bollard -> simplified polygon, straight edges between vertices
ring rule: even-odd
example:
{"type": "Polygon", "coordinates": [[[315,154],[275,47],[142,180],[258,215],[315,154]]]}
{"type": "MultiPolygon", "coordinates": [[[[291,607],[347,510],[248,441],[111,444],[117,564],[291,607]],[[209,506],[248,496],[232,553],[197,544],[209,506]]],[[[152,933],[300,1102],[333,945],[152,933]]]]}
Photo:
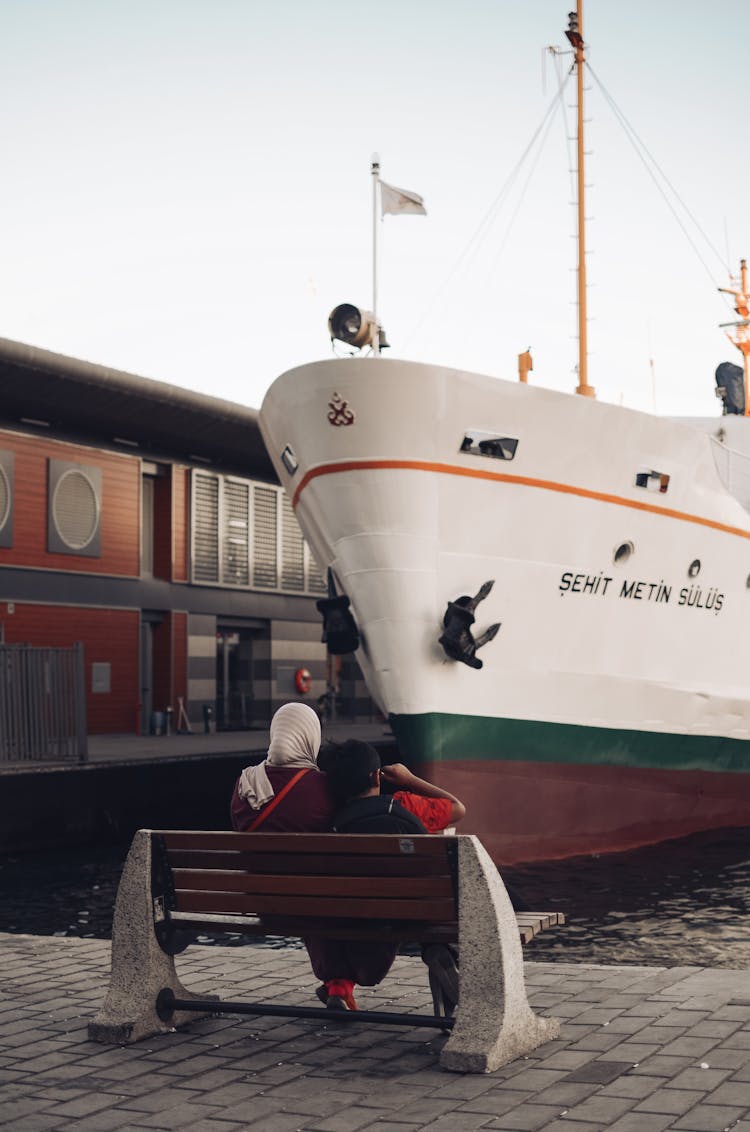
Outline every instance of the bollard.
{"type": "Polygon", "coordinates": [[[154,712],[151,715],[151,735],[160,736],[164,734],[165,726],[165,712],[154,712]]]}

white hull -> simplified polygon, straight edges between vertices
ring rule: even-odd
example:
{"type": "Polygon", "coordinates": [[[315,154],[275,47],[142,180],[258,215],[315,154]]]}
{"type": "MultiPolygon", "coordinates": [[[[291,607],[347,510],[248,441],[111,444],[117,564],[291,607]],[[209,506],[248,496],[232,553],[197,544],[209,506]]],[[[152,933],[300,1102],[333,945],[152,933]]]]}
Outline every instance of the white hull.
{"type": "Polygon", "coordinates": [[[275,381],[261,408],[261,425],[268,449],[321,566],[331,566],[338,584],[348,595],[365,643],[358,657],[375,700],[393,717],[439,713],[745,741],[750,737],[750,516],[721,483],[708,435],[692,427],[582,398],[435,367],[377,358],[322,362],[291,371],[275,381]],[[496,620],[503,624],[498,636],[483,648],[481,672],[447,659],[438,641],[447,603],[463,594],[474,594],[490,578],[496,586],[477,610],[476,633],[496,620]],[[514,460],[501,460],[459,451],[462,437],[473,430],[519,440],[514,460]],[[636,475],[647,469],[670,476],[666,494],[636,487],[636,475]],[[342,400],[355,418],[351,424],[331,424],[329,417],[342,400]],[[300,464],[292,477],[279,457],[287,444],[300,464]],[[628,560],[614,563],[615,550],[629,542],[634,549],[628,560]]]}
{"type": "MultiPolygon", "coordinates": [[[[750,824],[750,516],[722,481],[738,481],[744,463],[704,430],[578,397],[424,365],[378,359],[353,359],[310,365],[282,375],[271,388],[261,409],[261,426],[269,451],[320,564],[332,567],[339,590],[348,594],[363,641],[356,655],[373,696],[390,719],[402,755],[468,803],[468,829],[479,834],[498,863],[619,849],[720,826],[750,824]],[[448,658],[439,642],[447,605],[492,579],[495,587],[476,610],[475,636],[497,621],[502,629],[480,650],[481,670],[448,658]],[[513,460],[460,450],[464,435],[479,432],[518,441],[513,460]],[[281,456],[287,445],[299,465],[291,475],[281,456]]],[[[708,429],[744,436],[746,421],[727,418],[708,429]]]]}

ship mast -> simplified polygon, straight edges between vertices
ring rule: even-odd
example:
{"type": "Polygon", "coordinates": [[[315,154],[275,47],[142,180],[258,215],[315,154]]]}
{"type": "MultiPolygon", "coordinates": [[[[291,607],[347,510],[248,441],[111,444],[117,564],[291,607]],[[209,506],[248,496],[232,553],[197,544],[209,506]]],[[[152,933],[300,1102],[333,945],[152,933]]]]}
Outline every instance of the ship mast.
{"type": "Polygon", "coordinates": [[[584,49],[582,14],[583,0],[577,0],[575,11],[569,13],[569,26],[565,33],[574,50],[577,85],[577,226],[578,260],[577,276],[578,282],[578,327],[579,349],[578,372],[579,383],[575,393],[595,398],[595,390],[588,382],[587,310],[586,253],[585,226],[585,161],[584,138],[584,49]]]}
{"type": "Polygon", "coordinates": [[[750,295],[748,291],[747,264],[746,259],[740,259],[740,279],[731,281],[739,283],[739,288],[717,288],[722,292],[734,296],[736,313],[740,316],[740,321],[729,324],[721,324],[725,327],[731,326],[733,331],[726,331],[728,339],[740,350],[743,356],[744,380],[744,416],[750,416],[749,380],[750,330],[750,295]]]}

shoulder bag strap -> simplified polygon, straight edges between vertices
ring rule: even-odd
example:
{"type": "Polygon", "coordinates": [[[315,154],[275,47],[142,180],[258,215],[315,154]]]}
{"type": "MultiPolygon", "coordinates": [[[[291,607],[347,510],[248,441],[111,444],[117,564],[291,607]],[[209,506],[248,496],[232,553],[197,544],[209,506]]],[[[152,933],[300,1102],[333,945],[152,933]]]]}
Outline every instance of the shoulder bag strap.
{"type": "Polygon", "coordinates": [[[313,768],[307,767],[298,771],[283,788],[260,812],[251,824],[245,828],[245,832],[253,831],[259,827],[282,800],[302,777],[313,768]]]}

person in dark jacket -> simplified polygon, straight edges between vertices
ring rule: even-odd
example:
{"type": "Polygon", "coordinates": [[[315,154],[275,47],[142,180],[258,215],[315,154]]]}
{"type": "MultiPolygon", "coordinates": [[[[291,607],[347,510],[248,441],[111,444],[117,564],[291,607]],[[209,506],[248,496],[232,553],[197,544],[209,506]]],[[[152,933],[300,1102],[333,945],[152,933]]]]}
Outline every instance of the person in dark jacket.
{"type": "MultiPolygon", "coordinates": [[[[402,763],[383,767],[377,749],[356,739],[337,745],[330,745],[321,751],[318,761],[320,768],[325,772],[335,807],[333,830],[342,833],[389,833],[409,835],[440,831],[460,820],[466,814],[464,805],[451,794],[414,775],[402,763]],[[383,780],[399,788],[393,796],[380,794],[383,780]]],[[[322,982],[316,993],[330,1010],[356,1010],[355,985],[373,986],[381,982],[390,970],[397,953],[397,945],[383,942],[316,940],[314,947],[308,949],[314,972],[322,982]]],[[[433,953],[431,949],[424,949],[423,958],[430,968],[450,966],[452,962],[449,955],[433,953]]],[[[457,986],[457,971],[453,981],[457,986]]]]}

